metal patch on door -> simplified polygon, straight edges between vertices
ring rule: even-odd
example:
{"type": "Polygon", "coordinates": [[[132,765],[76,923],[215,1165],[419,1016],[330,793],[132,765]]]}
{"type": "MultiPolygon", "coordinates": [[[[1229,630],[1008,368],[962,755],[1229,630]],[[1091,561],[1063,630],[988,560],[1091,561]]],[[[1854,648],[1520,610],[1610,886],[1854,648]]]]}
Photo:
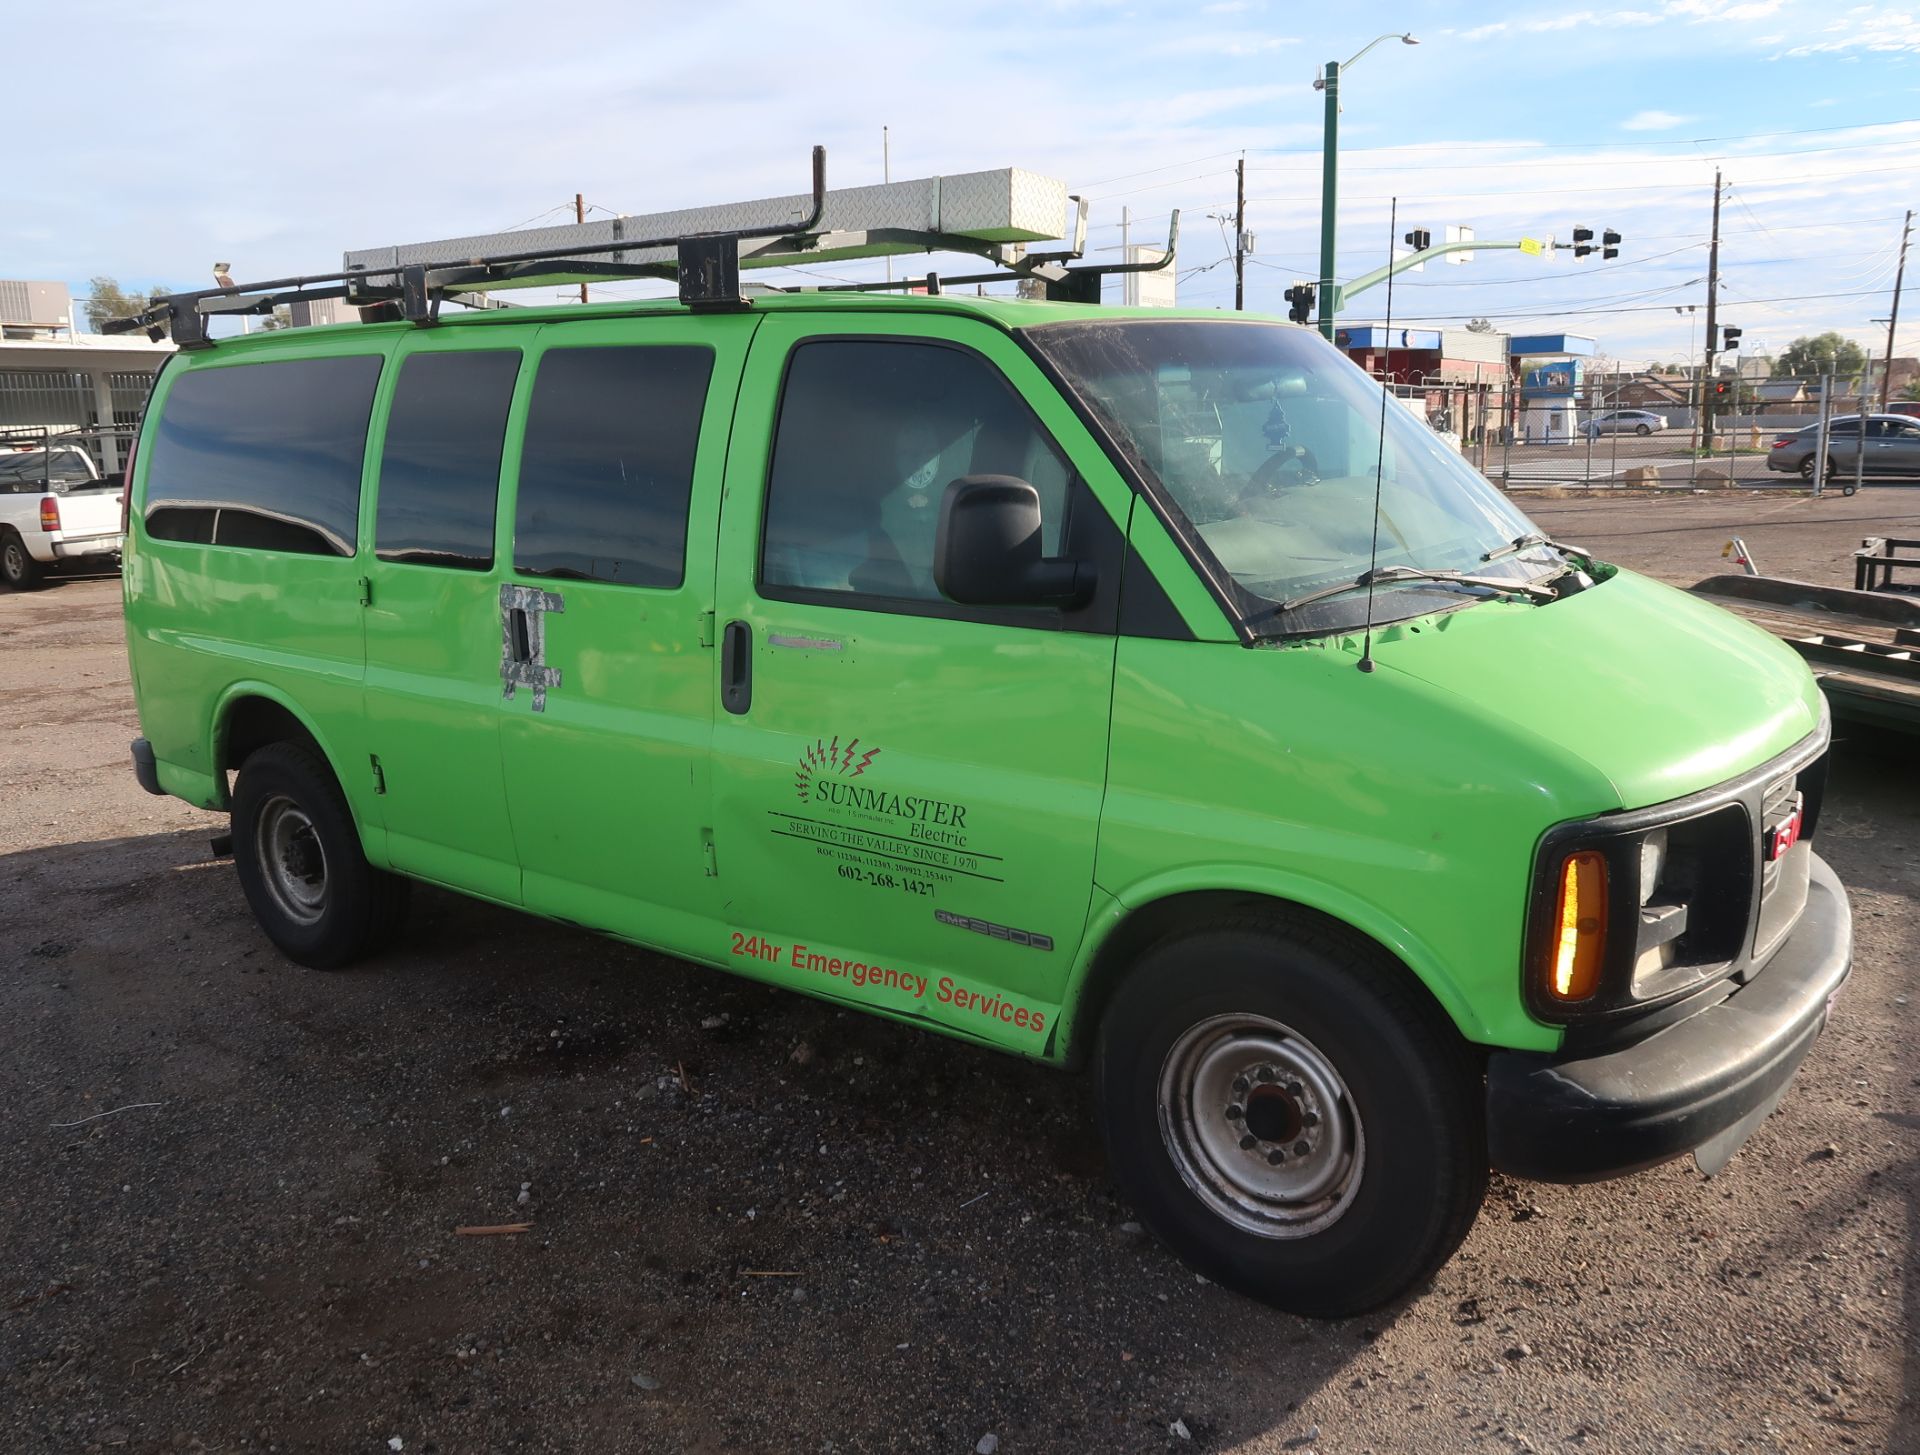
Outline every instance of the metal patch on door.
{"type": "Polygon", "coordinates": [[[513,700],[516,688],[522,686],[532,689],[531,710],[544,712],[547,690],[561,686],[562,672],[545,664],[544,620],[547,613],[564,613],[564,599],[559,594],[510,583],[500,584],[503,700],[513,700]]]}

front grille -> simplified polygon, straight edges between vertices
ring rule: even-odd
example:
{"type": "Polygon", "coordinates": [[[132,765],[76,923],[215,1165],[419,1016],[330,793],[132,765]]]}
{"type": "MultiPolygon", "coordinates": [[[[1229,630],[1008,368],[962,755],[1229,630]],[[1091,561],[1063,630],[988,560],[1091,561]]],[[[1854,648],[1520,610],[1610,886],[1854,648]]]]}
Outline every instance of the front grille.
{"type": "Polygon", "coordinates": [[[1812,852],[1809,842],[1827,767],[1824,750],[1816,759],[1768,783],[1762,802],[1757,848],[1761,871],[1759,900],[1749,974],[1757,973],[1789,934],[1807,905],[1812,852]],[[1778,835],[1798,814],[1799,819],[1798,840],[1781,858],[1770,858],[1769,850],[1778,835]]]}

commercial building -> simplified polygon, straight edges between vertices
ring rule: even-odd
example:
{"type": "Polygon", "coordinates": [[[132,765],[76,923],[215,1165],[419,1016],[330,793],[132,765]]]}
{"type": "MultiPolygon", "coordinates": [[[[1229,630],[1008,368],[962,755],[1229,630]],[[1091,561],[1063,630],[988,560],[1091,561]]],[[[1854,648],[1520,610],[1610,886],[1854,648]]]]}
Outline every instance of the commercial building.
{"type": "Polygon", "coordinates": [[[87,432],[76,437],[92,450],[103,473],[112,473],[123,467],[125,448],[145,406],[154,375],[175,346],[169,342],[152,342],[142,334],[107,336],[79,333],[73,328],[73,303],[65,283],[0,280],[0,430],[22,428],[87,432]]]}

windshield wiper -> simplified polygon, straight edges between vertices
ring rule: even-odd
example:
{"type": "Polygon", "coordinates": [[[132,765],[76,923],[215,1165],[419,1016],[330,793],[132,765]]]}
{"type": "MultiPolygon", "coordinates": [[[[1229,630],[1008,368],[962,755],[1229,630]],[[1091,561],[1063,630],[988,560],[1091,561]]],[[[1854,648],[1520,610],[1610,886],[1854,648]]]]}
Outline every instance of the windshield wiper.
{"type": "Polygon", "coordinates": [[[1474,587],[1511,595],[1525,595],[1542,600],[1556,600],[1559,596],[1551,587],[1538,583],[1473,575],[1455,570],[1420,568],[1394,565],[1381,567],[1362,573],[1352,580],[1327,586],[1281,602],[1276,608],[1276,613],[1284,613],[1314,602],[1366,587],[1418,581],[1474,587]]]}
{"type": "Polygon", "coordinates": [[[1541,534],[1531,533],[1516,538],[1504,545],[1484,553],[1480,558],[1484,564],[1540,546],[1545,546],[1562,554],[1590,560],[1587,551],[1557,542],[1541,534]]]}

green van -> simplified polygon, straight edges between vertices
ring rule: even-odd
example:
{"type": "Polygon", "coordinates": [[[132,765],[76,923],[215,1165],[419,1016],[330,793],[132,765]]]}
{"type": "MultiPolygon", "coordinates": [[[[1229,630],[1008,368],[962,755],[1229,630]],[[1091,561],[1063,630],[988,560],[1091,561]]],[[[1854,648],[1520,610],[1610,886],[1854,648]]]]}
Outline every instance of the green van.
{"type": "Polygon", "coordinates": [[[713,311],[666,299],[283,331],[183,350],[158,380],[132,475],[124,591],[143,786],[231,814],[236,873],[266,936],[299,964],[344,966],[394,932],[415,879],[1094,1076],[1115,1181],[1166,1243],[1216,1281],[1309,1315],[1347,1315],[1415,1288],[1465,1237],[1492,1168],[1558,1182],[1610,1177],[1691,1152],[1713,1171],[1779,1100],[1851,966],[1847,896],[1811,848],[1825,774],[1829,719],[1807,668],[1777,640],[1698,600],[1544,538],[1510,502],[1311,330],[1236,315],[986,299],[825,293],[769,296],[713,311]]]}

